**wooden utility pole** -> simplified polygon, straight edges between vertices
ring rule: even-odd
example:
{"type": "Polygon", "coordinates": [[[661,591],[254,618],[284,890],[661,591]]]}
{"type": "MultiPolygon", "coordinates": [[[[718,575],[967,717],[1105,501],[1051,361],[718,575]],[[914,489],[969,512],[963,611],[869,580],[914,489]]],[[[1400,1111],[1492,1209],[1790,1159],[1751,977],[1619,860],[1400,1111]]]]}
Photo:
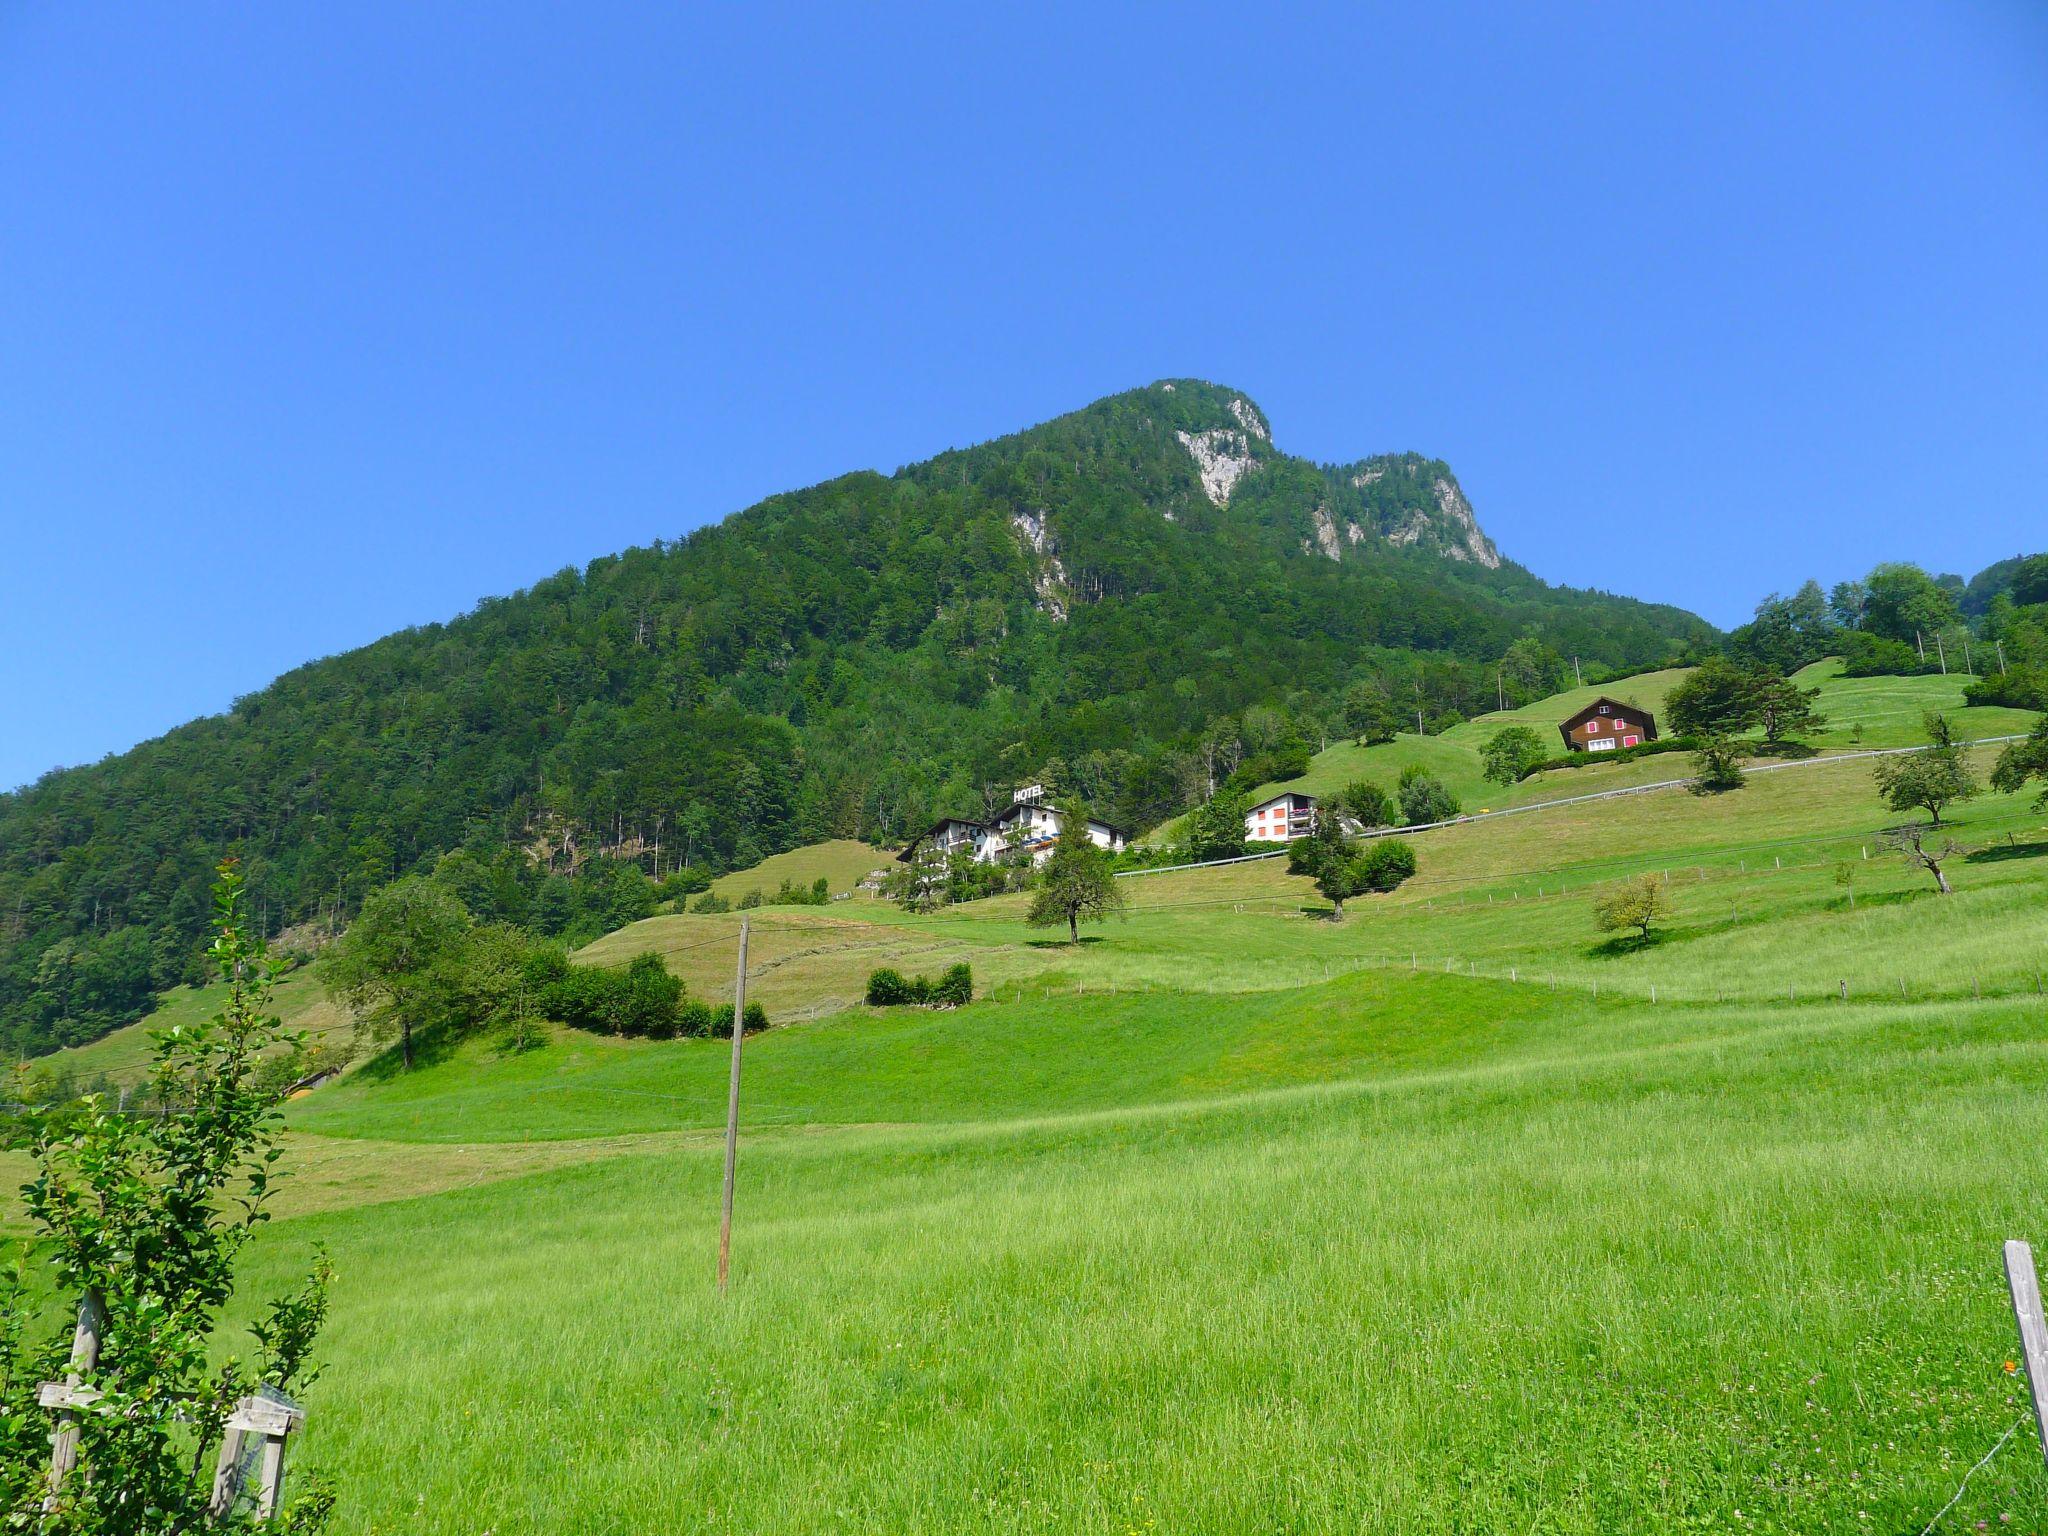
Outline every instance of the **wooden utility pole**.
{"type": "Polygon", "coordinates": [[[1947,673],[1945,658],[1945,650],[1941,634],[1938,630],[1936,635],[1938,659],[1942,675],[1946,677],[1947,673]]]}
{"type": "Polygon", "coordinates": [[[2048,1396],[2048,1320],[2044,1320],[2042,1299],[2030,1246],[2022,1240],[2008,1240],[2004,1246],[2004,1260],[2021,1343],[2025,1369],[2044,1457],[2048,1457],[2048,1409],[2044,1409],[2044,1396],[2048,1396]]]}
{"type": "Polygon", "coordinates": [[[1576,685],[1583,687],[1583,678],[1579,662],[1579,658],[1575,655],[1573,659],[1573,663],[1576,685]]]}
{"type": "Polygon", "coordinates": [[[743,916],[741,922],[732,1028],[732,1045],[724,1161],[721,1222],[717,1266],[717,1287],[722,1292],[727,1288],[733,1206],[740,1095],[749,927],[749,919],[743,916]]]}

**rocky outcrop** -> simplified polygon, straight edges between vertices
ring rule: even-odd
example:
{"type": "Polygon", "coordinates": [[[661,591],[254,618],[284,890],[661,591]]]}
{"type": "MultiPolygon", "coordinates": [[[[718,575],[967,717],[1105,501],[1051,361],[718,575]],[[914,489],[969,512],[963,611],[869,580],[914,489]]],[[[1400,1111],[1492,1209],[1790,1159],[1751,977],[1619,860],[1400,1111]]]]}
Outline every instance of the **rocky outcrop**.
{"type": "Polygon", "coordinates": [[[1012,515],[1011,524],[1035,558],[1033,581],[1036,608],[1058,622],[1068,617],[1067,592],[1067,574],[1044,512],[1028,509],[1012,515]]]}
{"type": "Polygon", "coordinates": [[[1461,490],[1453,481],[1438,476],[1432,486],[1438,509],[1444,524],[1441,551],[1447,558],[1475,563],[1487,569],[1497,569],[1501,564],[1501,558],[1494,543],[1480,529],[1472,509],[1461,490]]]}

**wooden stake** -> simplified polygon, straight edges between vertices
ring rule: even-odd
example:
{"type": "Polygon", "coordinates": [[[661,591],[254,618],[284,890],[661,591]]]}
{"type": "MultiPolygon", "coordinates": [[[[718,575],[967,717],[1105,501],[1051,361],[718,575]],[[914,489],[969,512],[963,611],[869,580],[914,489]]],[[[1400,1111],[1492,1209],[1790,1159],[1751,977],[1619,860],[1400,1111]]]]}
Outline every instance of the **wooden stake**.
{"type": "Polygon", "coordinates": [[[2042,1299],[2030,1246],[2022,1240],[2008,1240],[2004,1245],[2004,1261],[2021,1343],[2025,1369],[2044,1457],[2048,1457],[2048,1407],[2044,1407],[2044,1396],[2048,1396],[2048,1320],[2044,1320],[2042,1299]]]}
{"type": "MultiPolygon", "coordinates": [[[[88,1291],[80,1302],[65,1387],[73,1390],[81,1385],[83,1377],[96,1369],[106,1318],[104,1305],[97,1291],[88,1291]]],[[[67,1406],[60,1412],[57,1431],[53,1434],[49,1493],[44,1502],[44,1510],[54,1510],[58,1504],[58,1491],[65,1477],[76,1468],[80,1435],[78,1414],[75,1407],[67,1406]]]]}
{"type": "Polygon", "coordinates": [[[740,1097],[749,921],[743,916],[740,932],[732,1029],[732,1045],[724,1161],[721,1222],[717,1267],[717,1287],[722,1292],[726,1289],[728,1280],[740,1097]]]}

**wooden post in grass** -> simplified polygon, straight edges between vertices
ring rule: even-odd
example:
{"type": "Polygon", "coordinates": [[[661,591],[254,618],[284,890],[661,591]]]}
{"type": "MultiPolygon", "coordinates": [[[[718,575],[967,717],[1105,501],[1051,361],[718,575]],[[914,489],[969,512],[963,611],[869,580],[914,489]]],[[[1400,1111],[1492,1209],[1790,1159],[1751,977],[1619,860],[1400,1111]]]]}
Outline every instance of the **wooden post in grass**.
{"type": "Polygon", "coordinates": [[[2044,1397],[2048,1397],[2048,1319],[2044,1319],[2043,1304],[2030,1245],[2021,1240],[2008,1240],[2004,1245],[2004,1263],[2022,1347],[2022,1354],[2043,1455],[2048,1458],[2048,1406],[2044,1406],[2044,1397]]]}
{"type": "Polygon", "coordinates": [[[82,1378],[96,1368],[106,1321],[105,1308],[97,1291],[88,1290],[80,1303],[67,1375],[63,1383],[44,1383],[39,1393],[40,1405],[59,1409],[58,1426],[53,1436],[49,1490],[43,1506],[46,1511],[55,1510],[62,1481],[76,1468],[80,1435],[78,1409],[89,1403],[92,1389],[82,1387],[82,1378]]]}
{"type": "Polygon", "coordinates": [[[304,1422],[304,1411],[285,1394],[267,1386],[239,1400],[223,1426],[223,1439],[208,1511],[217,1519],[230,1515],[253,1487],[254,1518],[266,1521],[277,1513],[283,1496],[285,1446],[288,1436],[304,1422]]]}
{"type": "Polygon", "coordinates": [[[728,1280],[741,1079],[749,920],[743,916],[740,930],[732,1029],[732,1044],[724,1160],[721,1221],[717,1265],[717,1286],[721,1292],[726,1289],[728,1280]]]}

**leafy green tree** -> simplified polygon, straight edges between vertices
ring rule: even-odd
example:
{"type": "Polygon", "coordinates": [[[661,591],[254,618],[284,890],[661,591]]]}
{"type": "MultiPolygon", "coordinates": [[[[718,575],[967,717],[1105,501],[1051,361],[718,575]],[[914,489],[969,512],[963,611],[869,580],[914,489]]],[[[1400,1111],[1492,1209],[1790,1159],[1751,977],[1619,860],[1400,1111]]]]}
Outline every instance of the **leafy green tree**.
{"type": "Polygon", "coordinates": [[[2006,746],[1993,768],[1992,786],[2002,793],[2018,793],[2033,779],[2043,780],[2043,788],[2037,806],[2048,807],[2048,720],[2038,721],[2026,739],[2006,746]]]}
{"type": "Polygon", "coordinates": [[[1828,593],[1829,617],[1833,624],[1844,630],[1859,630],[1862,626],[1868,602],[1868,590],[1861,581],[1838,582],[1828,593]]]}
{"type": "Polygon", "coordinates": [[[1381,683],[1373,679],[1362,679],[1352,684],[1346,691],[1343,702],[1345,723],[1361,745],[1370,745],[1393,740],[1404,717],[1381,683]]]}
{"type": "Polygon", "coordinates": [[[1742,749],[1728,737],[1715,735],[1704,738],[1692,757],[1694,777],[1687,786],[1692,793],[1703,796],[1739,789],[1747,782],[1742,766],[1744,755],[1742,749]]]}
{"type": "Polygon", "coordinates": [[[1960,616],[1954,596],[1918,566],[1905,563],[1880,564],[1867,576],[1861,629],[1885,638],[1911,644],[1957,624],[1960,616]]]}
{"type": "Polygon", "coordinates": [[[1374,781],[1361,779],[1348,784],[1336,799],[1339,812],[1349,816],[1363,828],[1371,829],[1393,825],[1398,808],[1386,789],[1374,781]]]}
{"type": "Polygon", "coordinates": [[[1518,782],[1527,771],[1546,761],[1549,755],[1540,737],[1529,727],[1515,724],[1496,732],[1481,750],[1481,760],[1485,776],[1490,781],[1506,786],[1518,782]]]}
{"type": "Polygon", "coordinates": [[[1651,936],[1653,925],[1670,910],[1663,879],[1655,873],[1646,873],[1627,880],[1615,890],[1597,898],[1594,904],[1597,925],[1603,933],[1634,929],[1638,942],[1646,942],[1651,936]]]}
{"type": "Polygon", "coordinates": [[[1027,924],[1038,928],[1066,923],[1071,943],[1078,940],[1078,924],[1084,919],[1095,921],[1123,913],[1125,896],[1113,874],[1109,857],[1088,835],[1086,811],[1077,807],[1068,808],[1052,854],[1044,866],[1027,915],[1027,924]]]}
{"type": "Polygon", "coordinates": [[[1417,866],[1413,849],[1404,839],[1389,837],[1373,841],[1361,850],[1347,846],[1340,837],[1337,849],[1330,850],[1316,860],[1314,875],[1318,892],[1333,903],[1332,921],[1343,922],[1345,901],[1367,894],[1391,892],[1413,875],[1417,866]]]}
{"type": "Polygon", "coordinates": [[[1876,787],[1891,810],[1927,809],[1933,826],[1940,827],[1943,810],[1954,803],[1976,797],[1982,789],[1968,760],[1967,748],[1957,741],[1947,715],[1929,711],[1923,720],[1932,745],[1917,751],[1878,759],[1874,769],[1876,787]]]}
{"type": "Polygon", "coordinates": [[[1788,678],[1764,674],[1755,679],[1753,702],[1757,719],[1767,742],[1784,742],[1821,729],[1826,725],[1826,717],[1813,708],[1821,690],[1802,688],[1788,678]]]}
{"type": "Polygon", "coordinates": [[[2048,604],[2048,554],[2035,554],[2023,560],[2014,575],[2010,591],[2014,603],[2023,606],[2048,604]]]}
{"type": "Polygon", "coordinates": [[[1246,818],[1250,809],[1247,797],[1239,793],[1224,791],[1189,813],[1186,824],[1190,861],[1203,861],[1241,856],[1246,850],[1246,818]]]}
{"type": "Polygon", "coordinates": [[[1288,851],[1289,873],[1318,876],[1325,867],[1345,861],[1351,856],[1352,846],[1344,832],[1340,816],[1326,807],[1319,807],[1312,823],[1310,835],[1291,844],[1288,851]]]}
{"type": "MultiPolygon", "coordinates": [[[[236,1260],[267,1214],[282,1126],[276,1094],[260,1085],[262,1058],[299,1041],[267,1011],[275,969],[247,933],[244,888],[232,860],[219,866],[213,897],[216,934],[210,953],[229,992],[222,1010],[205,1022],[155,1034],[148,1094],[159,1114],[124,1115],[95,1095],[74,1106],[32,1107],[0,1127],[4,1144],[28,1156],[34,1172],[22,1191],[43,1273],[0,1273],[0,1490],[14,1530],[136,1536],[244,1528],[209,1518],[213,1470],[225,1419],[237,1400],[262,1386],[300,1393],[316,1374],[309,1355],[326,1314],[330,1267],[319,1251],[302,1286],[273,1298],[253,1323],[254,1356],[221,1355],[215,1339],[236,1290],[236,1260]],[[98,1362],[79,1372],[80,1385],[100,1395],[77,1416],[77,1463],[47,1514],[50,1419],[34,1404],[35,1382],[61,1372],[73,1327],[68,1317],[45,1339],[36,1339],[38,1307],[27,1304],[24,1281],[100,1319],[98,1362]]],[[[300,1483],[269,1529],[283,1533],[316,1531],[333,1505],[330,1490],[300,1483]]]]}
{"type": "Polygon", "coordinates": [[[415,1029],[438,1025],[458,1010],[459,968],[450,964],[471,927],[471,917],[454,894],[429,880],[410,876],[374,893],[347,932],[323,952],[318,966],[324,986],[380,1041],[398,1034],[404,1068],[411,1070],[415,1029]]]}
{"type": "Polygon", "coordinates": [[[1460,813],[1460,805],[1457,799],[1435,775],[1421,765],[1412,763],[1402,770],[1397,785],[1397,795],[1405,824],[1413,826],[1451,820],[1460,813]]]}
{"type": "Polygon", "coordinates": [[[1498,666],[1499,679],[1513,704],[1529,703],[1558,691],[1565,681],[1567,670],[1565,661],[1554,648],[1535,636],[1523,636],[1507,647],[1498,666]]]}
{"type": "Polygon", "coordinates": [[[1754,727],[1760,719],[1759,691],[1763,678],[1758,671],[1722,657],[1710,657],[1671,690],[1666,701],[1666,722],[1676,735],[1727,736],[1740,734],[1754,727]]]}

